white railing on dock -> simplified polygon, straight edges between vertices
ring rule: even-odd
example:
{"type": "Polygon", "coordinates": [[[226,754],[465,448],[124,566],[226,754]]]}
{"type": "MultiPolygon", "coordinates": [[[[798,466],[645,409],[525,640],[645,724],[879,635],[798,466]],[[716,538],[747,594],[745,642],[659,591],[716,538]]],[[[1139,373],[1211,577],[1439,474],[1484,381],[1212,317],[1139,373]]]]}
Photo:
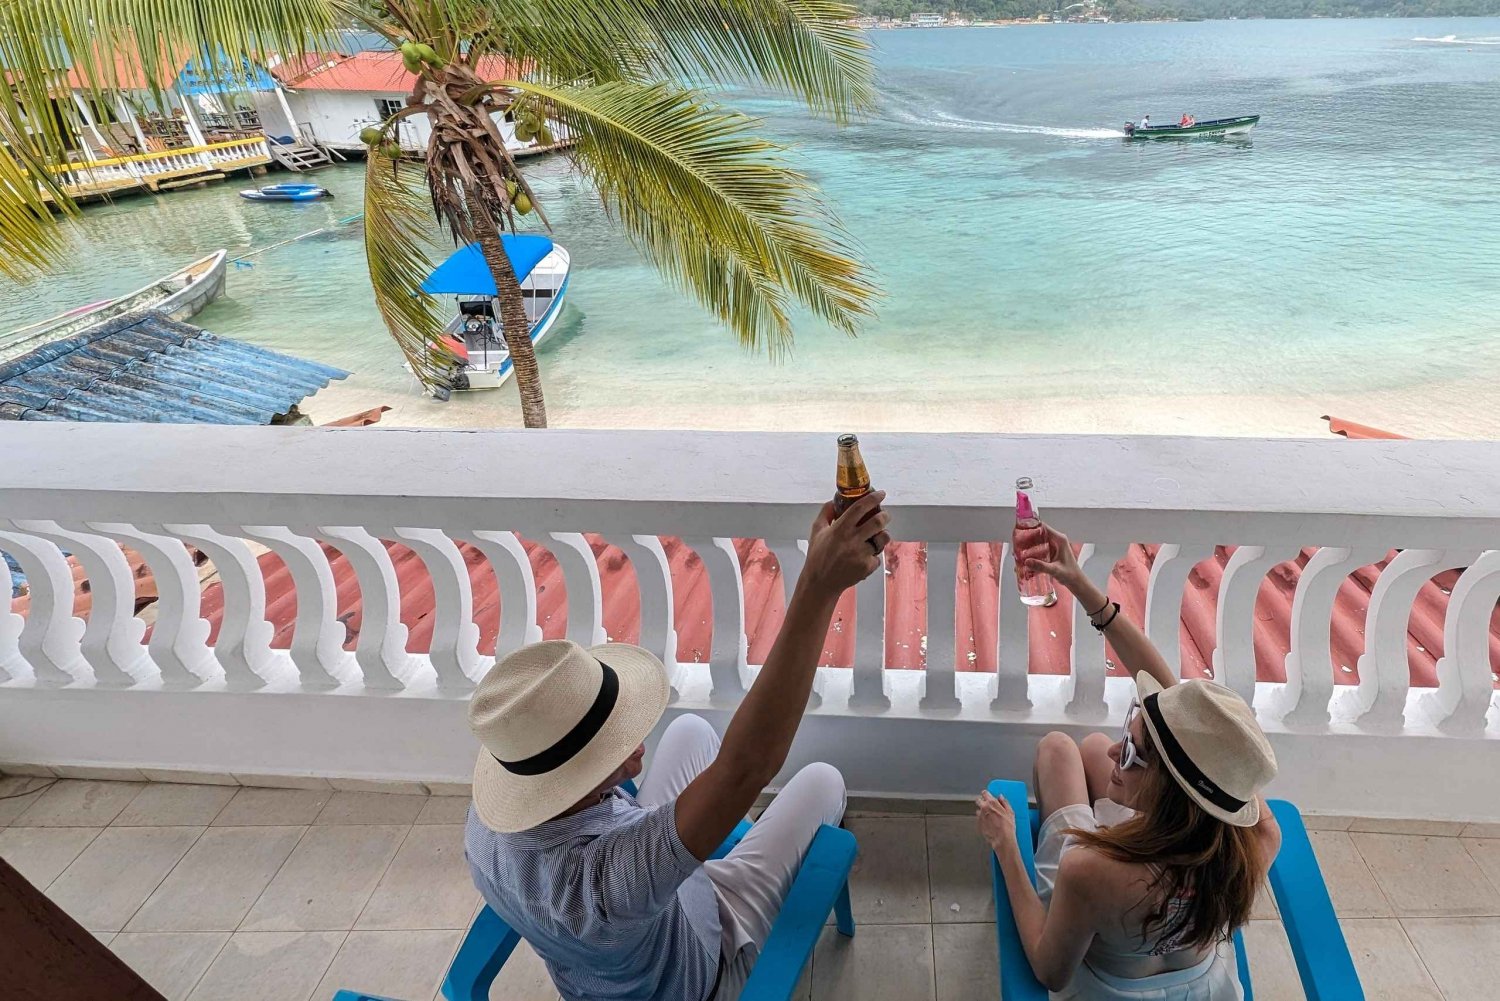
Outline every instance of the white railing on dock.
{"type": "MultiPolygon", "coordinates": [[[[600,535],[628,555],[640,593],[640,641],[672,664],[675,711],[700,711],[723,721],[751,682],[742,573],[731,539],[766,539],[790,581],[802,559],[801,533],[832,482],[829,435],[272,429],[10,423],[0,438],[0,548],[18,561],[30,582],[29,614],[0,613],[0,761],[135,766],[209,771],[463,780],[473,758],[463,701],[494,658],[479,654],[469,571],[457,543],[473,545],[490,561],[502,599],[498,651],[540,638],[533,568],[519,538],[539,541],[558,559],[567,591],[567,635],[586,645],[605,640],[601,571],[584,532],[600,535]],[[675,664],[674,592],[661,536],[681,538],[701,559],[712,596],[713,644],[707,664],[675,664]],[[408,655],[396,572],[382,539],[411,548],[434,583],[430,654],[408,655]],[[281,557],[296,585],[296,625],[289,651],[272,649],[258,546],[281,557]],[[332,573],[320,542],[340,550],[358,580],[363,620],[355,650],[346,652],[332,573]],[[135,615],[133,582],[122,546],[144,558],[160,589],[150,640],[135,615]],[[207,555],[223,583],[223,616],[214,643],[199,607],[201,578],[187,547],[207,555]],[[86,624],[73,614],[75,580],[65,552],[82,565],[92,598],[86,624]]],[[[1192,567],[1220,545],[1238,546],[1219,583],[1213,676],[1252,699],[1283,763],[1278,790],[1317,811],[1500,820],[1500,725],[1489,658],[1490,620],[1499,596],[1500,444],[1483,443],[886,434],[866,436],[863,450],[901,538],[926,543],[927,671],[887,670],[885,576],[876,574],[857,593],[853,669],[823,668],[794,757],[833,759],[859,791],[932,796],[965,793],[993,774],[1029,775],[1029,754],[1041,732],[1117,726],[1131,695],[1127,680],[1108,676],[1103,642],[1075,605],[1068,675],[1028,675],[1026,612],[1009,583],[1011,553],[1002,550],[995,672],[956,672],[954,583],[963,543],[1001,539],[1012,517],[1007,486],[1020,474],[1036,476],[1046,516],[1084,546],[1084,569],[1102,583],[1133,542],[1162,543],[1151,568],[1144,625],[1176,665],[1182,596],[1192,567]],[[1255,597],[1268,568],[1317,546],[1296,584],[1284,685],[1255,680],[1255,597]],[[1335,685],[1329,632],[1335,594],[1349,573],[1397,549],[1370,597],[1358,686],[1335,685]],[[1409,687],[1406,625],[1417,590],[1437,572],[1465,567],[1448,603],[1436,689],[1409,687]]]]}
{"type": "Polygon", "coordinates": [[[186,175],[225,168],[231,169],[270,162],[268,142],[264,136],[101,159],[82,159],[52,168],[53,172],[64,185],[82,192],[94,188],[144,183],[144,178],[165,175],[186,175]]]}

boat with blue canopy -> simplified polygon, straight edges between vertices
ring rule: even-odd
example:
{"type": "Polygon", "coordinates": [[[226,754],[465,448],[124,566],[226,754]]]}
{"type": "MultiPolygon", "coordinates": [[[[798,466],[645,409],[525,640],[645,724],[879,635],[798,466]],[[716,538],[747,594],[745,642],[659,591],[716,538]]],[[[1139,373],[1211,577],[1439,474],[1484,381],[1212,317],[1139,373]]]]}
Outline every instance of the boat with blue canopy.
{"type": "MultiPolygon", "coordinates": [[[[477,242],[458,249],[422,282],[421,290],[432,295],[455,295],[458,314],[445,326],[445,337],[459,361],[448,374],[448,392],[499,388],[512,375],[512,361],[504,339],[495,283],[477,242]]],[[[502,234],[503,245],[520,284],[532,343],[539,344],[555,325],[569,283],[570,254],[546,236],[534,234],[502,234]]],[[[445,396],[441,388],[434,395],[445,396]]]]}

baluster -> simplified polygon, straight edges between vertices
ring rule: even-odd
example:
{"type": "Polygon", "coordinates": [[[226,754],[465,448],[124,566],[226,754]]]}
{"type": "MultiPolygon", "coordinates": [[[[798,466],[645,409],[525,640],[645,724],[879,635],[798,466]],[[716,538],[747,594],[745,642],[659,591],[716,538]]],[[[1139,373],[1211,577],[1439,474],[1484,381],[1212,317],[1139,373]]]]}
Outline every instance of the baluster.
{"type": "Polygon", "coordinates": [[[16,640],[21,659],[31,665],[36,685],[66,685],[88,677],[89,670],[79,645],[85,625],[73,616],[74,584],[66,559],[55,545],[25,534],[0,531],[0,546],[14,557],[27,577],[30,588],[29,610],[16,640]]]}
{"type": "Polygon", "coordinates": [[[1145,615],[1145,632],[1167,663],[1175,677],[1181,679],[1181,608],[1185,586],[1193,568],[1201,561],[1213,555],[1214,546],[1165,544],[1159,548],[1151,569],[1146,596],[1145,615]]]}
{"type": "Polygon", "coordinates": [[[1271,568],[1296,556],[1300,550],[1294,547],[1239,546],[1232,554],[1225,567],[1218,597],[1215,627],[1216,646],[1212,658],[1215,680],[1236,692],[1253,706],[1256,692],[1256,664],[1254,642],[1256,601],[1262,581],[1271,568]]]}
{"type": "Polygon", "coordinates": [[[856,585],[855,606],[855,639],[849,707],[865,709],[889,709],[891,704],[887,688],[886,666],[887,658],[887,636],[886,623],[888,568],[887,555],[882,553],[880,569],[856,585]]]}
{"type": "Polygon", "coordinates": [[[212,652],[224,671],[226,688],[232,691],[248,691],[263,687],[277,672],[270,646],[274,631],[266,617],[265,580],[259,564],[244,540],[232,535],[221,533],[207,525],[174,525],[163,525],[165,531],[204,552],[212,562],[218,574],[223,600],[221,620],[212,652]]]}
{"type": "Polygon", "coordinates": [[[10,523],[17,529],[52,543],[75,555],[88,577],[91,605],[81,644],[82,653],[92,668],[97,686],[125,687],[136,684],[137,677],[154,676],[154,671],[142,642],[146,626],[134,614],[134,583],[128,562],[117,544],[95,535],[67,530],[53,521],[18,521],[10,523]]]}
{"type": "Polygon", "coordinates": [[[513,532],[473,531],[463,538],[484,553],[495,576],[501,599],[501,613],[496,648],[497,658],[543,638],[543,633],[537,622],[537,592],[531,564],[524,547],[513,532]]]}
{"type": "Polygon", "coordinates": [[[956,599],[957,569],[960,544],[947,542],[933,543],[927,544],[926,580],[927,604],[926,661],[920,705],[924,710],[946,711],[959,709],[961,704],[957,696],[955,667],[956,599]]]}
{"type": "Polygon", "coordinates": [[[999,589],[997,608],[998,619],[997,632],[998,639],[996,695],[990,707],[994,710],[1025,710],[1031,707],[1029,696],[1029,618],[1027,608],[1021,600],[1014,569],[1014,551],[1011,543],[1004,543],[997,574],[999,589]]]}
{"type": "Polygon", "coordinates": [[[198,572],[181,540],[167,534],[161,526],[114,523],[89,523],[86,527],[138,552],[151,570],[157,586],[156,619],[148,645],[151,656],[160,670],[163,686],[171,688],[196,687],[205,680],[217,678],[221,671],[207,644],[212,626],[201,618],[201,598],[198,572]]]}
{"type": "MultiPolygon", "coordinates": [[[[1064,688],[1069,697],[1067,708],[1068,715],[1084,719],[1099,719],[1108,713],[1104,699],[1106,672],[1103,637],[1090,623],[1087,610],[1076,599],[1073,603],[1073,614],[1069,679],[1064,688]]],[[[1078,558],[1085,576],[1102,590],[1107,590],[1109,578],[1115,566],[1124,556],[1128,547],[1122,544],[1089,544],[1082,545],[1078,558]]]]}
{"type": "Polygon", "coordinates": [[[1424,698],[1424,705],[1434,710],[1442,731],[1461,734],[1483,732],[1494,693],[1494,678],[1488,650],[1491,617],[1500,595],[1500,549],[1484,552],[1460,577],[1450,597],[1444,629],[1444,656],[1437,662],[1438,688],[1424,698]]]}
{"type": "Polygon", "coordinates": [[[563,572],[568,604],[568,637],[578,644],[588,647],[606,642],[607,636],[602,623],[602,586],[597,561],[588,540],[580,533],[550,533],[550,538],[557,544],[550,547],[563,572]]]}
{"type": "MultiPolygon", "coordinates": [[[[776,557],[780,570],[784,600],[789,603],[805,562],[807,540],[792,540],[775,541],[767,540],[766,544],[776,557]]],[[[851,706],[868,704],[855,701],[860,679],[859,670],[860,649],[867,644],[862,632],[855,632],[855,667],[850,702],[851,706]]],[[[824,679],[822,673],[815,673],[808,703],[808,708],[817,708],[822,704],[824,679]]],[[[881,634],[874,643],[877,651],[883,650],[883,625],[881,634]]],[[[861,613],[857,604],[856,611],[856,630],[860,629],[861,613]]],[[[882,569],[871,576],[867,581],[884,576],[882,556],[882,569]]],[[[876,674],[876,692],[880,695],[879,681],[880,675],[876,674]]],[[[855,593],[858,602],[860,592],[855,593]]]]}
{"type": "Polygon", "coordinates": [[[1365,727],[1396,729],[1403,724],[1410,683],[1410,669],[1407,651],[1408,627],[1413,604],[1421,588],[1437,573],[1472,562],[1479,554],[1475,551],[1420,550],[1409,549],[1398,554],[1381,573],[1373,589],[1368,607],[1365,634],[1365,649],[1358,662],[1359,680],[1357,702],[1362,712],[1358,720],[1365,727]]]}
{"type": "Polygon", "coordinates": [[[429,656],[440,686],[467,689],[485,673],[478,651],[478,628],[474,621],[472,587],[466,562],[453,540],[439,530],[399,528],[392,531],[391,538],[408,546],[421,558],[434,583],[434,625],[429,656]]]}
{"type": "Polygon", "coordinates": [[[320,545],[312,539],[280,526],[245,526],[241,531],[243,537],[265,545],[283,560],[292,578],[296,596],[297,611],[290,656],[299,673],[301,688],[332,688],[342,684],[346,661],[342,646],[347,630],[337,619],[337,594],[329,560],[320,545]]]}
{"type": "Polygon", "coordinates": [[[362,612],[359,636],[356,641],[355,659],[361,670],[366,688],[397,689],[405,687],[404,679],[412,674],[410,659],[406,651],[408,628],[401,622],[400,591],[392,560],[384,544],[364,529],[356,526],[321,527],[320,536],[340,550],[354,572],[360,591],[362,612]]]}
{"type": "Polygon", "coordinates": [[[744,610],[743,587],[739,559],[731,539],[688,538],[683,541],[698,553],[709,579],[713,609],[713,634],[710,658],[711,699],[720,703],[736,702],[744,695],[745,688],[742,670],[746,663],[747,645],[744,628],[744,610]]]}
{"type": "MultiPolygon", "coordinates": [[[[651,535],[632,535],[613,540],[630,561],[636,577],[639,600],[639,645],[657,655],[667,669],[669,678],[675,675],[678,639],[675,627],[674,595],[668,559],[659,537],[651,535]]],[[[676,701],[679,693],[673,685],[670,699],[676,701]]]]}
{"type": "Polygon", "coordinates": [[[21,616],[10,611],[15,582],[10,565],[5,559],[0,558],[0,603],[0,637],[0,682],[20,678],[26,673],[19,647],[18,639],[25,621],[21,616]]]}
{"type": "Polygon", "coordinates": [[[1330,651],[1332,610],[1339,588],[1352,571],[1382,558],[1388,550],[1371,547],[1325,547],[1318,550],[1303,569],[1295,592],[1291,616],[1291,648],[1285,659],[1287,681],[1276,706],[1287,723],[1326,724],[1330,718],[1329,705],[1333,692],[1333,665],[1330,651]]]}

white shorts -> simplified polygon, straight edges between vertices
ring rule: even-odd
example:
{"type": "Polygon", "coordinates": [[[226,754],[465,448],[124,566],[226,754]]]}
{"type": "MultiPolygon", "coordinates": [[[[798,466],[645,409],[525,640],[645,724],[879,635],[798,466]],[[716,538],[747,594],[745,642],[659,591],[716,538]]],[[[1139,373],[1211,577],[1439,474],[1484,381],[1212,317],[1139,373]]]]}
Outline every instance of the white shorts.
{"type": "MultiPolygon", "coordinates": [[[[1120,978],[1094,968],[1085,961],[1079,966],[1067,988],[1049,995],[1052,1001],[1242,1001],[1243,993],[1238,979],[1236,954],[1232,941],[1226,941],[1193,967],[1138,979],[1120,978]]],[[[1075,803],[1058,809],[1045,820],[1039,832],[1035,858],[1037,892],[1044,903],[1049,905],[1063,855],[1078,842],[1062,832],[1069,828],[1090,831],[1120,823],[1135,815],[1133,810],[1106,798],[1096,801],[1093,807],[1075,803]]]]}

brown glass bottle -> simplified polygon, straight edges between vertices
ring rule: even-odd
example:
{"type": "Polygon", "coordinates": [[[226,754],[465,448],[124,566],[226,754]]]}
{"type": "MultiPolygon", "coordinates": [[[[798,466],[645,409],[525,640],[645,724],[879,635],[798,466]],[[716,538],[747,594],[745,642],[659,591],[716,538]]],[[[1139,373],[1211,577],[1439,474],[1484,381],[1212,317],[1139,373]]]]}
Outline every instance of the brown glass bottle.
{"type": "Polygon", "coordinates": [[[833,499],[835,517],[841,514],[853,503],[871,491],[871,481],[860,452],[857,436],[845,433],[838,438],[838,452],[836,476],[836,493],[833,499]]]}

